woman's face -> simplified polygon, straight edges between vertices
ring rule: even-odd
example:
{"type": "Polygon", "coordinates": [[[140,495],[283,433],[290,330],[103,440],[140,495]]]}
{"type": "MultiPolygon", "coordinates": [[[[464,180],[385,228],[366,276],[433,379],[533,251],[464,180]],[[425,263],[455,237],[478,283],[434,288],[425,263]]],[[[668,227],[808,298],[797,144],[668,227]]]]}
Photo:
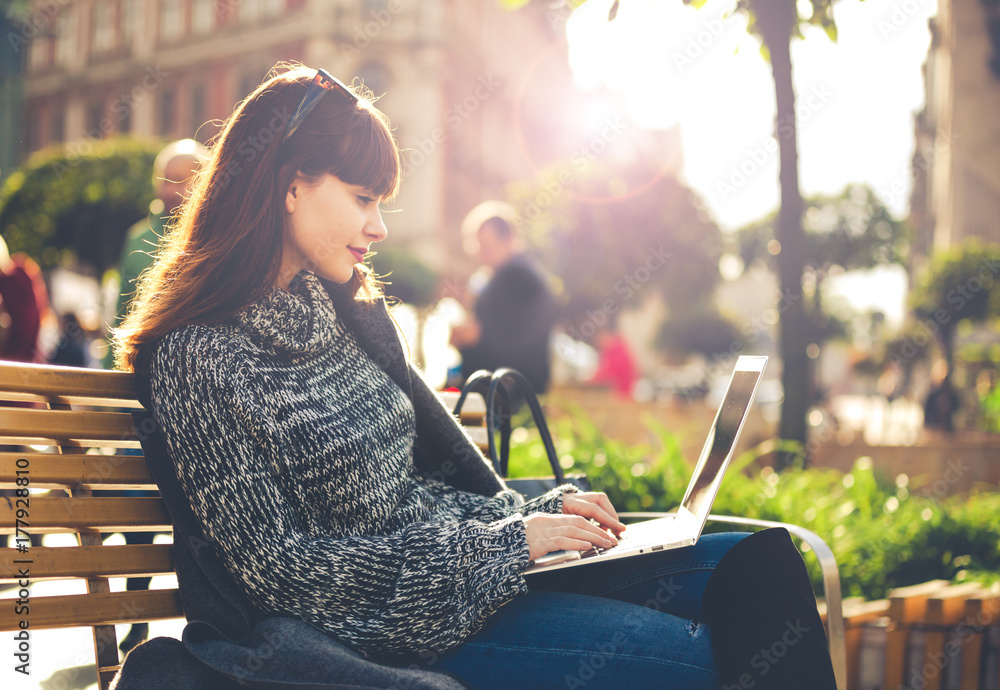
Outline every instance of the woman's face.
{"type": "Polygon", "coordinates": [[[360,186],[347,184],[332,174],[325,174],[317,184],[311,184],[304,178],[298,177],[292,182],[286,195],[285,206],[286,211],[279,286],[285,289],[290,281],[300,270],[308,270],[323,278],[345,284],[352,278],[355,265],[360,263],[372,243],[385,239],[387,230],[382,220],[378,200],[371,191],[360,186]]]}

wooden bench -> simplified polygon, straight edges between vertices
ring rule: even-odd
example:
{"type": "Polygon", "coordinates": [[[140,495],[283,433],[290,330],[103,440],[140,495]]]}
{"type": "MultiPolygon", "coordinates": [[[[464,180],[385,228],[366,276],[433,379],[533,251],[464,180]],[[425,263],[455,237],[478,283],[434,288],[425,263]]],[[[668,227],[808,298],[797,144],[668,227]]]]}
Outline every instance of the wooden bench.
{"type": "MultiPolygon", "coordinates": [[[[96,490],[156,489],[142,457],[138,434],[128,410],[140,407],[133,391],[133,377],[127,373],[0,362],[0,406],[0,447],[31,446],[30,451],[0,451],[0,488],[12,494],[0,501],[0,534],[14,535],[15,543],[0,554],[0,583],[15,583],[18,596],[25,594],[25,606],[0,606],[0,631],[30,632],[49,628],[92,627],[99,685],[106,690],[120,665],[115,625],[183,617],[177,588],[111,592],[108,578],[173,574],[169,543],[146,545],[103,545],[101,536],[117,532],[171,532],[170,522],[160,498],[94,496],[96,490]],[[84,579],[87,593],[47,597],[32,597],[31,586],[42,580],[84,579]],[[33,547],[28,537],[58,532],[78,535],[79,547],[33,547]]],[[[807,544],[818,556],[823,570],[831,651],[840,690],[847,689],[839,578],[832,552],[818,536],[795,525],[782,525],[807,544]]],[[[480,448],[486,448],[484,421],[485,404],[480,396],[472,396],[462,410],[461,421],[480,448]]],[[[711,519],[758,528],[780,524],[714,515],[711,519]]],[[[458,394],[441,393],[442,399],[451,410],[458,394]]],[[[651,514],[635,514],[632,518],[647,518],[651,514]]]]}
{"type": "Polygon", "coordinates": [[[141,448],[128,409],[139,407],[132,389],[132,375],[114,372],[0,363],[0,401],[28,404],[33,407],[0,407],[0,445],[7,447],[30,446],[30,450],[0,452],[0,486],[8,494],[0,503],[0,533],[14,536],[13,546],[3,550],[0,560],[0,582],[16,583],[23,606],[0,606],[0,630],[31,633],[50,628],[85,626],[92,627],[100,688],[107,688],[119,667],[119,653],[114,624],[182,617],[177,588],[113,593],[108,585],[110,577],[149,576],[173,573],[169,544],[104,546],[101,535],[119,532],[171,532],[170,521],[159,498],[93,496],[96,490],[155,489],[142,456],[120,453],[141,448]],[[31,587],[42,580],[83,579],[87,594],[45,597],[31,597],[31,587]],[[70,533],[78,535],[79,547],[33,547],[28,537],[52,533],[70,533]]]}
{"type": "MultiPolygon", "coordinates": [[[[146,545],[104,545],[101,537],[117,532],[172,532],[169,518],[160,498],[93,495],[102,490],[157,490],[147,468],[129,410],[141,407],[133,391],[133,377],[127,373],[0,362],[0,447],[31,447],[26,451],[0,451],[0,487],[7,495],[0,499],[0,534],[14,541],[0,553],[0,582],[25,603],[0,606],[0,631],[24,632],[30,661],[32,634],[38,630],[84,626],[92,628],[99,686],[106,690],[120,665],[116,624],[183,618],[177,588],[111,592],[108,578],[173,574],[169,543],[146,545]],[[32,597],[32,586],[45,580],[84,580],[87,594],[32,597]],[[76,534],[79,547],[32,547],[30,537],[53,533],[76,534]],[[30,407],[9,407],[11,403],[30,407]]],[[[461,418],[479,444],[485,447],[485,404],[479,395],[466,404],[461,418]]],[[[446,404],[458,397],[443,394],[446,404]]]]}
{"type": "MultiPolygon", "coordinates": [[[[874,687],[896,688],[901,687],[935,690],[946,687],[945,676],[950,676],[953,687],[965,690],[977,690],[989,681],[990,673],[984,673],[983,660],[988,653],[985,631],[1000,622],[1000,587],[987,588],[977,583],[952,584],[945,580],[932,581],[891,590],[887,599],[872,602],[854,601],[845,602],[844,615],[847,632],[849,669],[848,690],[874,687]],[[871,633],[869,640],[872,649],[863,649],[865,632],[871,633]]],[[[988,690],[997,690],[996,674],[988,690]]]]}

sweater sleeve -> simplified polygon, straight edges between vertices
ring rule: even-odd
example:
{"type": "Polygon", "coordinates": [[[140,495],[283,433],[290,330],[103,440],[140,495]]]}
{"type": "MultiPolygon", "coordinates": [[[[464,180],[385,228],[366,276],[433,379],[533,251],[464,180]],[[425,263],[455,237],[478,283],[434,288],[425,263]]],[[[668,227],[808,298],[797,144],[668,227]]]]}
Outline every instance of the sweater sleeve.
{"type": "Polygon", "coordinates": [[[470,519],[489,522],[506,518],[518,513],[526,516],[535,513],[562,514],[562,498],[565,493],[577,492],[577,488],[569,484],[559,486],[529,501],[525,501],[522,495],[510,489],[505,489],[492,496],[486,496],[457,489],[441,481],[418,472],[414,475],[414,479],[439,502],[461,515],[465,519],[470,519]]]}
{"type": "Polygon", "coordinates": [[[523,520],[518,512],[490,522],[473,519],[413,523],[392,534],[323,536],[304,533],[282,481],[278,434],[266,410],[261,409],[241,373],[248,367],[217,338],[194,327],[167,337],[155,352],[151,379],[153,407],[185,493],[231,574],[262,611],[301,618],[361,651],[381,653],[440,652],[460,643],[505,603],[528,590],[522,573],[530,561],[523,520]]]}

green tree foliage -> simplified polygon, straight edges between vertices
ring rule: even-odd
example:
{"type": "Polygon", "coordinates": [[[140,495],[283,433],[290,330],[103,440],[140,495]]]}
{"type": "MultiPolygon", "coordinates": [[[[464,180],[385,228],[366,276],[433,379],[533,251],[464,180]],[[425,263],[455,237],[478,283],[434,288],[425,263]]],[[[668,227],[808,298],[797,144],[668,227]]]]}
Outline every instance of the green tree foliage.
{"type": "MultiPolygon", "coordinates": [[[[805,268],[823,279],[834,269],[852,270],[868,269],[891,264],[903,264],[909,255],[909,241],[905,226],[894,218],[874,191],[868,185],[852,184],[836,195],[820,195],[804,200],[803,227],[806,239],[805,254],[805,268]]],[[[762,258],[774,267],[778,259],[768,252],[767,245],[775,236],[776,212],[762,220],[748,226],[740,231],[738,237],[740,255],[746,265],[762,258]]]]}
{"type": "Polygon", "coordinates": [[[675,315],[707,304],[719,280],[718,262],[723,249],[720,228],[700,210],[704,206],[693,192],[671,175],[659,173],[655,166],[637,163],[626,169],[592,168],[574,178],[572,189],[559,186],[557,170],[549,171],[530,181],[510,185],[507,196],[526,222],[526,235],[561,283],[570,307],[569,321],[600,320],[594,314],[612,315],[623,309],[637,306],[648,291],[659,291],[675,315]],[[543,207],[537,199],[553,200],[543,207]]]}
{"type": "Polygon", "coordinates": [[[982,321],[1000,315],[1000,285],[998,281],[1000,270],[1000,247],[980,243],[973,238],[964,243],[934,254],[926,268],[918,276],[910,297],[911,309],[923,325],[937,336],[945,355],[949,372],[953,370],[955,333],[961,321],[982,321]]]}
{"type": "Polygon", "coordinates": [[[439,276],[412,252],[404,248],[387,245],[384,249],[380,247],[371,261],[374,271],[385,283],[384,291],[386,295],[409,305],[419,308],[429,307],[434,303],[439,276]]]}
{"type": "Polygon", "coordinates": [[[700,353],[709,358],[716,354],[724,354],[736,351],[734,345],[741,343],[743,339],[738,329],[732,322],[713,310],[707,308],[702,310],[688,311],[672,316],[662,326],[657,333],[655,344],[661,350],[676,353],[700,353]]]}
{"type": "MultiPolygon", "coordinates": [[[[846,334],[846,328],[824,304],[822,299],[824,282],[829,275],[845,271],[867,269],[893,264],[904,264],[909,254],[909,239],[905,226],[894,218],[873,190],[865,185],[850,185],[837,195],[820,195],[804,201],[803,225],[805,242],[803,254],[805,258],[803,273],[809,289],[803,294],[807,342],[820,343],[846,334]]],[[[737,235],[738,253],[746,266],[754,262],[766,262],[771,269],[777,270],[781,255],[773,256],[767,246],[776,239],[777,212],[740,230],[737,235]]]]}
{"type": "Polygon", "coordinates": [[[75,259],[94,268],[98,274],[117,264],[126,232],[129,226],[146,215],[153,196],[152,179],[152,163],[162,144],[121,137],[51,147],[38,152],[6,180],[0,191],[0,232],[13,252],[24,252],[36,258],[43,268],[51,268],[65,258],[75,259]]]}

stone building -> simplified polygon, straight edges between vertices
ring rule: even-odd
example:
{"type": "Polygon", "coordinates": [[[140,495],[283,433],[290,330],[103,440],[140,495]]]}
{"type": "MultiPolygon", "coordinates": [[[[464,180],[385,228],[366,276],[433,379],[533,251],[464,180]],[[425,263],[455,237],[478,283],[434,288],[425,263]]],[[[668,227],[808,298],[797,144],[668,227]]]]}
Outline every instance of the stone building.
{"type": "Polygon", "coordinates": [[[930,21],[932,42],[924,69],[927,103],[916,119],[916,149],[913,163],[914,189],[911,201],[911,218],[915,231],[915,248],[918,262],[933,250],[947,247],[973,236],[989,242],[1000,243],[1000,77],[1000,8],[994,3],[977,0],[939,0],[937,17],[930,21]]]}
{"type": "Polygon", "coordinates": [[[388,224],[398,242],[410,246],[438,269],[461,254],[457,228],[465,212],[479,201],[500,195],[506,182],[530,176],[536,169],[571,153],[586,131],[566,124],[581,102],[571,88],[563,28],[569,11],[534,2],[518,11],[503,10],[500,3],[447,0],[37,0],[19,38],[26,39],[23,156],[56,141],[85,148],[87,140],[121,133],[169,139],[192,136],[208,142],[236,104],[281,60],[323,67],[344,79],[359,77],[382,98],[378,104],[391,118],[404,151],[407,178],[388,224]]]}

